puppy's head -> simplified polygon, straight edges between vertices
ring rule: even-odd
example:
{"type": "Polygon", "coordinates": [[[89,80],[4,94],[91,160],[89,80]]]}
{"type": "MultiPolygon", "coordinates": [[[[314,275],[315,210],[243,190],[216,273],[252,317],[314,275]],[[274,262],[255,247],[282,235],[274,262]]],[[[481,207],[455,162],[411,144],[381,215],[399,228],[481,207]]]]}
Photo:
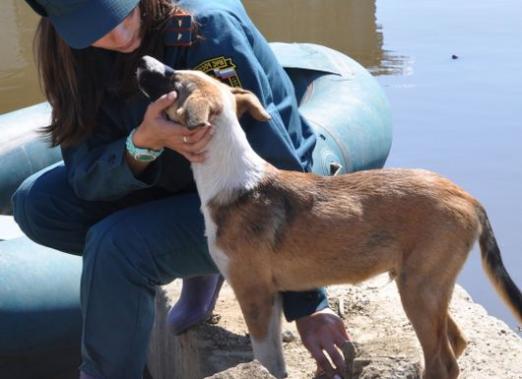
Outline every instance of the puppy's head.
{"type": "Polygon", "coordinates": [[[140,90],[153,101],[165,94],[172,91],[177,92],[177,98],[174,104],[165,111],[170,119],[192,129],[210,124],[210,119],[222,113],[226,105],[230,103],[234,107],[238,117],[248,111],[256,120],[264,121],[269,120],[270,116],[263,107],[255,95],[249,91],[238,88],[231,88],[222,83],[199,71],[181,70],[175,70],[151,57],[147,56],[140,59],[137,72],[138,83],[140,90]],[[227,101],[226,96],[230,96],[232,101],[227,101]]]}

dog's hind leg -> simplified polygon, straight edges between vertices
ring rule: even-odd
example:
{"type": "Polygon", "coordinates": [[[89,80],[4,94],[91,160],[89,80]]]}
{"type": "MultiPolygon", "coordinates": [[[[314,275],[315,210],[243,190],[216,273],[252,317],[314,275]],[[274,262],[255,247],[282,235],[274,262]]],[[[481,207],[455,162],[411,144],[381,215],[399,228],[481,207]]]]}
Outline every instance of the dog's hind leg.
{"type": "Polygon", "coordinates": [[[462,353],[465,349],[467,345],[467,343],[458,326],[452,318],[448,312],[447,319],[447,327],[448,337],[452,347],[455,357],[459,358],[462,353]]]}
{"type": "Polygon", "coordinates": [[[402,273],[397,279],[398,288],[405,311],[413,326],[423,349],[425,364],[424,379],[454,379],[458,377],[459,370],[453,350],[448,337],[448,323],[453,322],[448,320],[447,309],[453,286],[453,282],[449,285],[439,282],[436,277],[426,277],[419,275],[413,269],[406,273],[402,273]]]}
{"type": "MultiPolygon", "coordinates": [[[[283,378],[287,376],[282,347],[281,326],[281,305],[282,303],[280,294],[271,290],[268,286],[264,286],[258,282],[250,280],[247,282],[243,281],[234,286],[232,277],[231,283],[239,303],[249,331],[255,358],[275,376],[278,378],[283,378]]],[[[255,274],[251,273],[254,278],[255,274]]]]}

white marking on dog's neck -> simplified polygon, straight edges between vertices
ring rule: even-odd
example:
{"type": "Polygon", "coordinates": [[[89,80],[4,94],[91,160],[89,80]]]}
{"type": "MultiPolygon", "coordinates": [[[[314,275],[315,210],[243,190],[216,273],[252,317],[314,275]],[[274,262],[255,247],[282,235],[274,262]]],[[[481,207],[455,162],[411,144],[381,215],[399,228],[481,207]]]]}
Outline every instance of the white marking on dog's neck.
{"type": "Polygon", "coordinates": [[[226,89],[220,89],[223,93],[223,111],[211,121],[215,128],[215,133],[207,146],[207,159],[202,163],[192,163],[192,169],[203,207],[211,200],[214,199],[224,203],[240,190],[248,190],[254,188],[263,177],[267,163],[252,149],[240,124],[235,113],[234,98],[226,89]]]}

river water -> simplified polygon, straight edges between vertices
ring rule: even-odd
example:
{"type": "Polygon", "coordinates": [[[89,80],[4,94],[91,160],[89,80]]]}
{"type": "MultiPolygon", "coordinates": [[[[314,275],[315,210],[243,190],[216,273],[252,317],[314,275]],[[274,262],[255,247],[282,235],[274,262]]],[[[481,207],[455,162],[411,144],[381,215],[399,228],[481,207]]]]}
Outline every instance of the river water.
{"type": "MultiPolygon", "coordinates": [[[[320,43],[342,51],[361,63],[375,75],[390,99],[394,124],[393,146],[387,163],[387,167],[413,167],[434,170],[452,179],[480,199],[487,209],[503,254],[504,261],[514,280],[522,287],[522,157],[522,2],[518,0],[476,0],[472,1],[428,0],[245,0],[244,5],[269,41],[291,41],[320,43]]],[[[0,114],[43,100],[36,77],[31,48],[32,37],[37,19],[22,0],[1,0],[0,6],[0,114]]],[[[474,299],[484,305],[489,312],[515,327],[516,323],[493,291],[480,266],[479,254],[476,247],[458,280],[474,299]]]]}

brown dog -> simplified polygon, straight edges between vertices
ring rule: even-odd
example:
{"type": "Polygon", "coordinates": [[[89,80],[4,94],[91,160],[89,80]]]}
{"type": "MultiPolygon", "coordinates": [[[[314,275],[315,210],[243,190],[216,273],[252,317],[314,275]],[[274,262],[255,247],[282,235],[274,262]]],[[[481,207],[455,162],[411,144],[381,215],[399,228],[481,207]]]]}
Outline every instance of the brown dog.
{"type": "Polygon", "coordinates": [[[211,117],[217,131],[208,146],[207,161],[192,166],[202,205],[210,253],[235,292],[249,329],[255,356],[278,378],[286,375],[280,335],[280,291],[299,291],[334,284],[360,282],[378,274],[388,272],[395,278],[404,308],[422,345],[425,361],[424,379],[456,378],[460,374],[456,360],[466,347],[466,342],[448,312],[448,306],[456,279],[475,241],[479,240],[484,268],[496,289],[522,323],[522,295],[505,270],[496,241],[485,211],[478,201],[450,181],[434,173],[422,170],[391,169],[364,171],[337,177],[328,177],[278,170],[259,157],[249,146],[236,114],[247,111],[262,121],[270,118],[254,95],[244,90],[232,89],[200,72],[171,70],[159,62],[145,57],[138,72],[139,83],[145,93],[155,93],[160,88],[178,91],[178,102],[167,111],[170,118],[192,128],[208,124],[211,117]]]}

